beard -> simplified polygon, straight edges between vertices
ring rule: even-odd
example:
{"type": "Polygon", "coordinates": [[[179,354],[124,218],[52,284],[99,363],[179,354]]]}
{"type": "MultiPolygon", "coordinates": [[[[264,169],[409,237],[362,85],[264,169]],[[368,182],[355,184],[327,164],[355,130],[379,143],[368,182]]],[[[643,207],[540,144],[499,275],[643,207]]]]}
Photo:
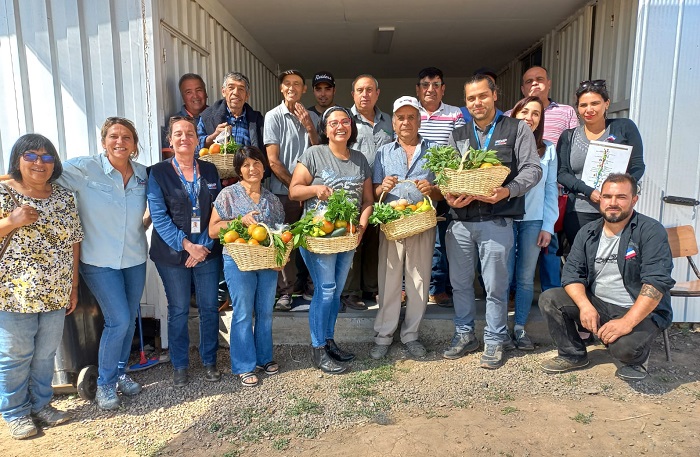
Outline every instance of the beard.
{"type": "Polygon", "coordinates": [[[611,209],[615,209],[619,211],[619,213],[615,215],[610,215],[605,212],[601,210],[601,213],[605,221],[611,223],[616,223],[626,219],[631,214],[631,210],[625,211],[618,207],[609,207],[605,210],[611,209]]]}

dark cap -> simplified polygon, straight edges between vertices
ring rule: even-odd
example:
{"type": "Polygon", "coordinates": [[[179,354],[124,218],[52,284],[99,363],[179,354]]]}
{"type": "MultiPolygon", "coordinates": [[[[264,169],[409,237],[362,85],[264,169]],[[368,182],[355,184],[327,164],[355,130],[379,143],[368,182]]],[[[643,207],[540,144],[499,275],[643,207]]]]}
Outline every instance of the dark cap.
{"type": "Polygon", "coordinates": [[[281,84],[286,76],[291,75],[296,75],[300,77],[304,83],[305,85],[305,79],[302,73],[298,70],[294,69],[289,69],[291,70],[286,70],[281,72],[278,77],[279,83],[281,84]]]}
{"type": "Polygon", "coordinates": [[[320,83],[328,83],[331,87],[335,87],[335,80],[333,76],[330,72],[326,71],[320,71],[315,74],[313,78],[312,87],[314,87],[320,83]]]}
{"type": "Polygon", "coordinates": [[[473,75],[486,75],[491,77],[495,80],[494,81],[498,78],[494,70],[488,67],[482,67],[474,71],[473,75]]]}

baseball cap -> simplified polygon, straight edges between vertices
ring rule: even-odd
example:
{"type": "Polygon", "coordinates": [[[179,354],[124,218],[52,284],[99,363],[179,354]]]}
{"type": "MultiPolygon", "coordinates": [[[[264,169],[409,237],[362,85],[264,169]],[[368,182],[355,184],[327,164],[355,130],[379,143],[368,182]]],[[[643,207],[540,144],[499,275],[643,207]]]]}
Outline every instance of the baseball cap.
{"type": "Polygon", "coordinates": [[[393,111],[394,113],[400,108],[404,106],[409,106],[413,107],[418,110],[420,110],[420,105],[418,101],[415,97],[409,96],[402,96],[395,101],[393,105],[393,111]]]}
{"type": "Polygon", "coordinates": [[[300,77],[304,83],[305,84],[306,84],[305,79],[303,75],[299,70],[295,69],[291,69],[283,71],[278,75],[279,84],[280,83],[281,84],[286,76],[291,75],[295,75],[300,77]]]}
{"type": "Polygon", "coordinates": [[[326,71],[321,71],[316,73],[313,77],[312,87],[314,87],[320,83],[328,83],[331,87],[335,87],[335,81],[333,76],[330,72],[326,71]]]}

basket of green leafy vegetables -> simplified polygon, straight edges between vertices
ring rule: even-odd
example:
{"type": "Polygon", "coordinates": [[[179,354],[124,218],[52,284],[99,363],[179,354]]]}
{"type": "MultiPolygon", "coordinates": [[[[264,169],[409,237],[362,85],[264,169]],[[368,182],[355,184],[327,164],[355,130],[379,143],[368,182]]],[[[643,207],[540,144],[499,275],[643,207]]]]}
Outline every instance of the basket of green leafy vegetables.
{"type": "MultiPolygon", "coordinates": [[[[372,216],[370,216],[369,223],[379,225],[386,238],[391,241],[407,238],[423,232],[431,228],[436,226],[436,211],[432,205],[432,201],[429,196],[424,197],[423,201],[415,203],[405,199],[395,200],[389,203],[382,203],[385,193],[384,191],[380,196],[379,201],[374,204],[372,216]]],[[[415,184],[413,180],[402,180],[398,182],[409,182],[415,184]]]]}
{"type": "Polygon", "coordinates": [[[489,196],[493,194],[494,188],[501,186],[511,171],[508,167],[502,165],[498,159],[495,151],[469,148],[462,158],[454,147],[441,145],[431,147],[426,154],[426,167],[436,174],[436,183],[443,194],[463,194],[489,196]]]}

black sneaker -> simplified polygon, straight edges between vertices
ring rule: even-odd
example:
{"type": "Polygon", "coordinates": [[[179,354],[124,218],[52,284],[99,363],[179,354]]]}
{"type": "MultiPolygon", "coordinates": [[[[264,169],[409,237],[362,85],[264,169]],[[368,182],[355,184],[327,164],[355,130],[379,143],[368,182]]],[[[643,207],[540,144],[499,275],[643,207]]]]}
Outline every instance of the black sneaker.
{"type": "Polygon", "coordinates": [[[625,365],[621,367],[616,370],[616,376],[626,381],[639,381],[644,379],[647,377],[648,373],[647,369],[649,357],[647,357],[643,364],[639,365],[625,365]]]}
{"type": "Polygon", "coordinates": [[[557,356],[553,358],[542,362],[541,365],[542,370],[547,373],[561,373],[586,367],[590,362],[586,355],[581,359],[577,361],[573,361],[560,356],[557,356]]]}
{"type": "Polygon", "coordinates": [[[514,333],[515,345],[519,350],[528,351],[532,351],[536,348],[533,343],[524,329],[522,330],[516,330],[514,333]]]}
{"type": "Polygon", "coordinates": [[[488,369],[495,369],[500,368],[503,364],[503,344],[485,344],[485,348],[480,361],[480,367],[488,369]]]}
{"type": "Polygon", "coordinates": [[[472,332],[460,333],[456,332],[454,335],[449,347],[443,352],[443,358],[450,359],[456,359],[465,355],[466,353],[476,351],[479,346],[479,342],[474,333],[472,332]]]}

